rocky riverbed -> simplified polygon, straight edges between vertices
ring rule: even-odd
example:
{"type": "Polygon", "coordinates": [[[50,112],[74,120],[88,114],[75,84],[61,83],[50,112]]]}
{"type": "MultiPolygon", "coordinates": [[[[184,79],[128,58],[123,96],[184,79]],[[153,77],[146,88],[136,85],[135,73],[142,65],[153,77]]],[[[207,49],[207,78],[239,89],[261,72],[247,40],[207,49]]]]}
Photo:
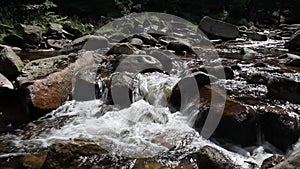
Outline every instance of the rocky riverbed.
{"type": "Polygon", "coordinates": [[[17,28],[19,34],[6,36],[1,46],[0,59],[0,162],[2,167],[9,168],[158,168],[291,168],[298,167],[300,126],[300,46],[300,25],[281,25],[275,28],[248,26],[237,26],[204,16],[199,25],[194,25],[180,18],[164,14],[149,13],[145,15],[134,14],[116,20],[104,26],[93,35],[83,35],[79,30],[68,25],[49,23],[48,32],[44,35],[38,26],[20,24],[17,28]]]}

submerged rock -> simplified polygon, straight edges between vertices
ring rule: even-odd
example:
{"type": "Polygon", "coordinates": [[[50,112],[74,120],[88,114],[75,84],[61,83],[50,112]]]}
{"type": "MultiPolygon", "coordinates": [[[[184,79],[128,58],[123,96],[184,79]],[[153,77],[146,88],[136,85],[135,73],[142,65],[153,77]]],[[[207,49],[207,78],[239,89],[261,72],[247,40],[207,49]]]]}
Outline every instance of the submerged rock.
{"type": "Polygon", "coordinates": [[[256,33],[254,33],[250,32],[252,33],[247,33],[247,37],[252,40],[255,41],[266,41],[268,38],[266,35],[260,32],[256,33]]]}
{"type": "Polygon", "coordinates": [[[42,168],[45,162],[47,157],[47,153],[44,153],[40,154],[33,154],[25,155],[22,159],[22,163],[23,167],[33,169],[38,169],[42,168]]]}
{"type": "Polygon", "coordinates": [[[0,55],[0,73],[1,73],[7,77],[10,78],[14,78],[19,75],[24,65],[22,61],[18,55],[16,55],[11,48],[1,48],[0,55]]]}
{"type": "Polygon", "coordinates": [[[240,36],[239,34],[239,30],[237,26],[231,24],[218,20],[213,19],[207,16],[204,16],[200,22],[200,29],[201,29],[206,32],[226,39],[234,39],[240,36]]]}

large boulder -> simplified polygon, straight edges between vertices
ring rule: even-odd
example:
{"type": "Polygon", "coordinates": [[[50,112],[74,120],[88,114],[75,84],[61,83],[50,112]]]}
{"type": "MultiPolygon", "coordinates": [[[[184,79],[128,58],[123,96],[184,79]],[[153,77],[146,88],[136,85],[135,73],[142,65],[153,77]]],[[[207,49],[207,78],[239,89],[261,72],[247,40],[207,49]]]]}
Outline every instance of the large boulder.
{"type": "Polygon", "coordinates": [[[0,73],[1,73],[7,77],[9,78],[13,78],[17,76],[18,76],[22,69],[24,65],[22,61],[18,55],[16,55],[11,48],[7,48],[5,47],[1,49],[0,54],[0,73]]]}
{"type": "Polygon", "coordinates": [[[213,82],[217,80],[214,76],[201,72],[195,72],[183,78],[173,87],[172,92],[172,93],[169,99],[170,105],[179,110],[180,107],[184,107],[187,104],[194,101],[197,97],[197,93],[200,89],[206,85],[208,85],[213,82]]]}
{"type": "Polygon", "coordinates": [[[63,26],[61,24],[55,23],[49,23],[48,26],[48,30],[47,34],[49,38],[50,35],[51,38],[60,39],[64,37],[63,34],[63,26]]]}
{"type": "Polygon", "coordinates": [[[213,19],[207,16],[204,16],[200,22],[200,29],[206,32],[207,33],[220,37],[227,39],[234,39],[238,37],[239,37],[239,30],[237,26],[231,24],[218,20],[213,19]]]}
{"type": "Polygon", "coordinates": [[[36,112],[47,112],[51,110],[55,109],[62,105],[68,98],[73,88],[72,84],[72,80],[75,74],[78,69],[87,65],[90,65],[94,63],[93,56],[90,52],[86,52],[79,55],[73,54],[67,55],[63,55],[50,58],[35,60],[30,62],[25,66],[23,70],[23,74],[17,78],[23,92],[24,97],[26,102],[29,109],[36,112]]]}
{"type": "Polygon", "coordinates": [[[222,117],[214,133],[214,137],[229,140],[237,144],[244,146],[256,145],[256,137],[254,137],[256,134],[256,123],[257,121],[255,112],[241,103],[230,98],[219,89],[210,87],[211,86],[205,86],[200,90],[200,94],[202,106],[199,107],[200,111],[196,120],[194,126],[197,130],[202,130],[204,123],[206,119],[209,114],[207,113],[215,113],[214,117],[220,112],[222,112],[222,117]],[[221,109],[222,103],[221,101],[218,102],[222,97],[225,101],[224,105],[224,110],[221,109]],[[212,92],[215,98],[217,98],[217,103],[212,103],[212,92]],[[218,111],[214,111],[208,112],[207,107],[213,109],[218,111]]]}
{"type": "Polygon", "coordinates": [[[289,43],[288,44],[287,48],[291,51],[300,52],[300,30],[298,30],[292,37],[289,43]]]}
{"type": "Polygon", "coordinates": [[[137,38],[142,40],[144,44],[152,46],[155,46],[157,42],[157,40],[149,34],[145,33],[140,33],[142,34],[137,34],[133,35],[133,38],[137,38]]]}
{"type": "Polygon", "coordinates": [[[116,44],[111,48],[109,50],[106,54],[107,55],[118,55],[125,54],[129,55],[134,53],[136,49],[131,45],[127,43],[118,43],[116,44]]]}

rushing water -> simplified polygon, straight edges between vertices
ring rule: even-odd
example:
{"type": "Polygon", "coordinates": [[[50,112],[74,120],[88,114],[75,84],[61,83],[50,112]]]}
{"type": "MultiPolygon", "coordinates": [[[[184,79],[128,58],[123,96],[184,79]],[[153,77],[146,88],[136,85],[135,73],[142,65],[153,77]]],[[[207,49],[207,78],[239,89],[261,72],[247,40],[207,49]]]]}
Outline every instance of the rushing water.
{"type": "MultiPolygon", "coordinates": [[[[25,153],[33,149],[47,147],[58,141],[79,140],[84,140],[93,141],[98,143],[112,154],[117,154],[126,157],[139,158],[156,156],[173,149],[174,153],[177,151],[181,153],[183,157],[188,154],[196,151],[206,145],[213,147],[221,151],[237,165],[243,168],[251,168],[250,163],[256,163],[258,167],[265,158],[272,156],[263,150],[268,149],[268,144],[264,144],[259,147],[251,147],[247,149],[234,145],[229,144],[223,145],[227,150],[210,141],[203,138],[188,123],[193,116],[186,116],[179,112],[171,113],[167,105],[166,98],[171,92],[172,87],[178,82],[179,78],[159,73],[147,73],[145,74],[136,74],[136,81],[134,93],[135,101],[130,107],[123,109],[113,106],[105,105],[103,101],[99,100],[85,101],[86,102],[72,101],[66,102],[64,105],[37,121],[44,122],[41,130],[34,121],[29,132],[19,131],[22,136],[12,135],[5,135],[0,139],[7,140],[12,140],[13,145],[19,148],[17,153],[25,153]]],[[[7,156],[3,153],[2,157],[7,156]]]]}

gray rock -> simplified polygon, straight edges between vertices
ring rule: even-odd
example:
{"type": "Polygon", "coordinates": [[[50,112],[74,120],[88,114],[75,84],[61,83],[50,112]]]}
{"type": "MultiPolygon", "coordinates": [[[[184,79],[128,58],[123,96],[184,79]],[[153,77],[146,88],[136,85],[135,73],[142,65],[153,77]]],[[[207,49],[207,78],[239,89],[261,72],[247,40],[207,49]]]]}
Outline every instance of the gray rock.
{"type": "Polygon", "coordinates": [[[13,78],[17,76],[21,71],[24,65],[22,61],[19,56],[16,55],[11,48],[3,48],[0,52],[0,73],[1,73],[7,77],[9,78],[13,78]]]}
{"type": "Polygon", "coordinates": [[[105,48],[107,48],[109,43],[108,44],[108,40],[105,37],[101,36],[91,35],[87,35],[82,37],[81,37],[74,40],[65,48],[64,49],[64,50],[69,51],[74,51],[83,49],[90,50],[95,50],[105,48]]]}
{"type": "Polygon", "coordinates": [[[52,48],[57,49],[63,49],[68,46],[71,42],[70,40],[63,39],[59,40],[53,39],[47,39],[47,45],[52,48]]]}
{"type": "Polygon", "coordinates": [[[116,66],[116,72],[130,72],[135,73],[148,71],[155,70],[163,70],[163,66],[158,59],[155,58],[149,55],[119,55],[121,56],[117,57],[118,61],[118,63],[116,66]]]}
{"type": "Polygon", "coordinates": [[[294,54],[286,53],[287,54],[280,55],[279,58],[280,63],[282,63],[288,66],[299,67],[300,67],[300,56],[294,54]]]}
{"type": "Polygon", "coordinates": [[[222,66],[216,66],[212,67],[204,66],[199,66],[201,67],[194,69],[196,70],[192,70],[193,72],[198,71],[199,71],[210,74],[217,77],[219,79],[225,79],[223,78],[229,79],[233,79],[234,77],[234,73],[232,69],[232,68],[225,66],[226,67],[222,66]],[[226,74],[223,74],[226,76],[223,76],[222,71],[226,74]]]}
{"type": "Polygon", "coordinates": [[[141,39],[137,38],[132,38],[131,40],[130,38],[129,44],[138,48],[141,49],[143,45],[143,41],[141,39]]]}
{"type": "Polygon", "coordinates": [[[141,33],[143,34],[139,34],[133,35],[133,38],[137,38],[141,39],[144,43],[144,44],[152,46],[155,46],[157,42],[157,40],[149,34],[145,33],[141,33]]]}
{"type": "Polygon", "coordinates": [[[111,49],[110,47],[109,51],[105,54],[110,55],[116,55],[125,54],[129,55],[134,53],[135,49],[134,47],[126,43],[119,43],[115,44],[111,49]]]}
{"type": "Polygon", "coordinates": [[[291,51],[300,52],[300,30],[297,31],[297,32],[293,34],[289,43],[288,44],[287,48],[291,51]]]}
{"type": "Polygon", "coordinates": [[[40,44],[40,43],[42,39],[42,28],[38,26],[32,25],[27,25],[19,24],[17,27],[18,30],[24,39],[26,43],[34,45],[36,45],[40,44]]]}
{"type": "Polygon", "coordinates": [[[64,37],[63,34],[63,26],[61,24],[55,23],[49,23],[48,26],[48,33],[47,31],[48,36],[50,36],[52,38],[57,38],[59,39],[64,37]]]}
{"type": "Polygon", "coordinates": [[[221,37],[227,39],[234,39],[240,36],[239,34],[239,30],[237,26],[231,24],[218,20],[213,19],[207,16],[204,16],[200,22],[200,29],[204,31],[213,35],[221,37]]]}
{"type": "Polygon", "coordinates": [[[249,48],[246,48],[246,47],[242,49],[240,53],[243,55],[243,60],[250,60],[255,58],[258,53],[255,51],[249,48]]]}

